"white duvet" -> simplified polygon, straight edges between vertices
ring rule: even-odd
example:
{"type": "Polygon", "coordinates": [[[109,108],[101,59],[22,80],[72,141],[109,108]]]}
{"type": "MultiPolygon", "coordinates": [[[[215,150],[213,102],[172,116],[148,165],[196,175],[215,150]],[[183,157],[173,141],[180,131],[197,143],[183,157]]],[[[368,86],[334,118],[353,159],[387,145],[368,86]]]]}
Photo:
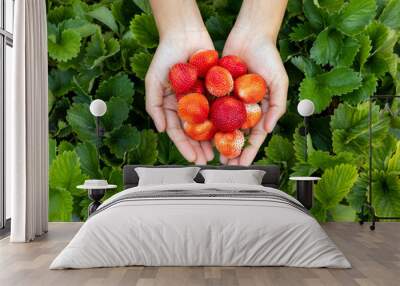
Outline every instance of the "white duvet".
{"type": "MultiPolygon", "coordinates": [[[[342,253],[330,239],[314,218],[291,205],[254,198],[199,198],[159,198],[125,201],[111,205],[88,219],[73,239],[51,264],[50,269],[108,267],[135,265],[158,266],[278,266],[350,268],[350,264],[342,253]]],[[[174,190],[203,190],[209,188],[221,190],[265,190],[295,200],[279,190],[260,186],[231,184],[181,184],[175,185],[136,187],[124,191],[107,200],[100,208],[131,192],[174,190]]]]}

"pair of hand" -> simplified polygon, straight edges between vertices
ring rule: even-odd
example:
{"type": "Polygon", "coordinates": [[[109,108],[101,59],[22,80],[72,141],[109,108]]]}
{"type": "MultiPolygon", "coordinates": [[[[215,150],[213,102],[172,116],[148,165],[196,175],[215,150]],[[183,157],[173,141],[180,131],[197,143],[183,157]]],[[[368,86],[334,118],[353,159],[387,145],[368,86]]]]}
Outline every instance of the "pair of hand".
{"type": "MultiPolygon", "coordinates": [[[[214,49],[213,43],[207,31],[194,31],[187,33],[169,35],[161,39],[145,79],[146,95],[146,110],[152,118],[159,132],[166,131],[169,136],[185,159],[196,164],[204,164],[213,159],[214,155],[211,142],[198,142],[188,137],[183,131],[180,120],[177,115],[177,102],[175,96],[169,86],[168,77],[169,70],[172,65],[179,62],[186,62],[192,53],[202,49],[214,49]]],[[[272,131],[280,117],[285,113],[288,84],[288,78],[274,41],[266,37],[254,37],[233,29],[227,40],[222,55],[236,55],[243,59],[247,64],[250,72],[258,73],[266,80],[269,91],[262,103],[263,116],[259,123],[250,131],[249,143],[244,149],[240,157],[229,160],[221,155],[220,161],[224,164],[235,165],[251,165],[260,147],[268,134],[272,131]]]]}

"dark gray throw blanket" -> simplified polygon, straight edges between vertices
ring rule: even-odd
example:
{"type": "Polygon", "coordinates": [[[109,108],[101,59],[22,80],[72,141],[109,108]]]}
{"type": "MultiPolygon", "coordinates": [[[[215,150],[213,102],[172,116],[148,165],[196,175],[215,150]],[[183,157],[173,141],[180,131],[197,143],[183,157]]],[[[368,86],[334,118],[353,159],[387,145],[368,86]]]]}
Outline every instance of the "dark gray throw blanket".
{"type": "Polygon", "coordinates": [[[123,195],[114,200],[100,206],[100,208],[93,213],[91,217],[117,204],[128,201],[139,201],[157,199],[175,199],[179,200],[202,199],[210,200],[211,199],[216,198],[244,199],[254,199],[275,202],[289,205],[307,214],[309,214],[308,210],[296,200],[287,198],[286,196],[266,191],[256,190],[244,190],[234,191],[220,190],[209,188],[211,189],[195,190],[173,190],[151,191],[143,191],[131,192],[123,195]]]}

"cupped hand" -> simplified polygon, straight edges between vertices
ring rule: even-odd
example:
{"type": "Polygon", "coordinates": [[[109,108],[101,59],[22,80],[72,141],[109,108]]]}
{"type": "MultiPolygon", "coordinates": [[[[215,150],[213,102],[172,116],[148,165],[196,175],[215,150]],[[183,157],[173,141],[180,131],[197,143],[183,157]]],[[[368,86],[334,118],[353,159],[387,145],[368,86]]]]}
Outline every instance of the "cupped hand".
{"type": "Polygon", "coordinates": [[[266,36],[254,36],[254,33],[232,30],[227,40],[224,48],[223,55],[237,55],[247,63],[250,72],[259,74],[266,80],[268,87],[268,91],[261,105],[263,113],[263,115],[259,123],[251,129],[248,144],[244,149],[239,157],[229,160],[222,155],[220,159],[222,164],[237,165],[250,165],[253,161],[260,147],[264,141],[268,133],[272,132],[278,120],[286,112],[286,105],[288,85],[288,77],[283,64],[278,50],[275,41],[266,36]]]}
{"type": "Polygon", "coordinates": [[[168,80],[168,75],[170,67],[175,64],[181,62],[187,62],[190,55],[199,50],[204,49],[214,49],[212,41],[210,37],[206,31],[191,31],[189,32],[175,33],[165,36],[161,39],[145,78],[146,100],[146,110],[153,120],[158,131],[162,132],[166,131],[169,136],[185,159],[196,164],[205,164],[214,158],[211,142],[207,141],[198,142],[188,137],[184,132],[182,128],[181,122],[177,115],[177,103],[175,95],[171,89],[168,80]]]}

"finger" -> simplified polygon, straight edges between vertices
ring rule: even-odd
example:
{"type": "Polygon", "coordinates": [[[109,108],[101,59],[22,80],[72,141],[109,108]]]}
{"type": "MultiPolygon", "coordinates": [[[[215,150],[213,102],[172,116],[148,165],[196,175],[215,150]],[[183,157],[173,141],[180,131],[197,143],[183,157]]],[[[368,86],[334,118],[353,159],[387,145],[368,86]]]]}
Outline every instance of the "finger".
{"type": "Polygon", "coordinates": [[[210,142],[208,141],[203,141],[200,143],[204,153],[206,160],[209,161],[213,160],[214,156],[214,154],[212,146],[210,142]]]}
{"type": "Polygon", "coordinates": [[[163,103],[163,108],[168,110],[175,111],[176,113],[177,107],[177,103],[176,99],[175,94],[168,94],[170,95],[165,95],[163,103]]]}
{"type": "Polygon", "coordinates": [[[266,113],[266,118],[264,126],[265,131],[269,133],[273,130],[276,125],[278,120],[283,116],[286,111],[287,92],[288,88],[288,81],[285,72],[284,75],[277,80],[273,81],[270,86],[269,105],[268,111],[266,113]]]}
{"type": "Polygon", "coordinates": [[[220,163],[225,165],[228,164],[228,160],[229,162],[228,157],[227,159],[224,155],[220,154],[220,163]]]}
{"type": "Polygon", "coordinates": [[[145,83],[146,97],[146,110],[153,120],[156,127],[159,132],[165,131],[166,127],[166,116],[162,107],[163,103],[163,88],[160,82],[156,80],[151,72],[146,75],[145,83]]]}
{"type": "Polygon", "coordinates": [[[196,153],[196,157],[195,164],[198,165],[206,165],[207,163],[206,157],[201,146],[199,142],[191,139],[189,139],[189,141],[192,145],[196,153]]]}
{"type": "Polygon", "coordinates": [[[239,157],[231,159],[228,161],[228,165],[239,165],[239,157]]]}
{"type": "Polygon", "coordinates": [[[249,145],[244,148],[240,157],[240,161],[239,164],[242,165],[246,166],[251,165],[257,154],[259,150],[259,149],[265,140],[268,134],[263,127],[263,124],[264,120],[260,120],[260,121],[252,130],[249,139],[248,144],[249,145]]]}
{"type": "Polygon", "coordinates": [[[192,145],[189,141],[187,137],[184,133],[181,127],[180,122],[175,111],[166,110],[166,116],[167,126],[166,130],[169,137],[174,143],[179,151],[187,161],[192,162],[196,161],[196,153],[192,145]]]}

